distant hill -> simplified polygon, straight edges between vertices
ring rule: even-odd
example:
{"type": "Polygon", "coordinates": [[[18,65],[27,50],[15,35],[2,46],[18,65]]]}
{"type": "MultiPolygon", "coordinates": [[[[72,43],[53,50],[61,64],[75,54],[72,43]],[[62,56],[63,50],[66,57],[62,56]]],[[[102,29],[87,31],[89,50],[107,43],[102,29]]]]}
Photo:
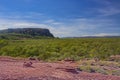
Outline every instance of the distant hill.
{"type": "Polygon", "coordinates": [[[54,37],[52,33],[49,33],[51,32],[47,29],[39,28],[18,28],[14,29],[8,29],[0,30],[0,38],[5,39],[16,39],[29,38],[53,38],[54,37]]]}
{"type": "Polygon", "coordinates": [[[86,38],[120,38],[120,36],[86,36],[86,38]]]}
{"type": "Polygon", "coordinates": [[[62,37],[65,38],[120,38],[120,36],[84,36],[82,37],[62,37]]]}

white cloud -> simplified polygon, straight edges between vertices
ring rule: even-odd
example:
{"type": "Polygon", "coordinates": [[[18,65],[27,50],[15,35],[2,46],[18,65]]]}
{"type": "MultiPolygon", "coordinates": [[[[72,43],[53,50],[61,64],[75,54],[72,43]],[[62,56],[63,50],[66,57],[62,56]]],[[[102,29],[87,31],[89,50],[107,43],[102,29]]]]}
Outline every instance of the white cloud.
{"type": "Polygon", "coordinates": [[[22,13],[16,12],[6,12],[8,13],[4,12],[0,12],[0,18],[5,19],[15,19],[19,20],[17,19],[21,20],[19,19],[26,20],[30,19],[28,20],[33,19],[41,19],[46,18],[48,17],[44,17],[46,16],[41,13],[33,12],[26,12],[22,13]]]}
{"type": "Polygon", "coordinates": [[[117,4],[117,1],[113,1],[115,2],[108,0],[93,0],[95,1],[99,4],[103,5],[100,7],[102,8],[96,8],[96,10],[100,13],[101,13],[102,16],[109,16],[113,15],[120,14],[120,8],[119,1],[117,4]]]}
{"type": "Polygon", "coordinates": [[[67,23],[57,22],[62,24],[53,24],[53,23],[58,21],[53,20],[47,20],[45,21],[49,23],[48,24],[44,23],[38,23],[27,21],[22,20],[24,21],[19,20],[21,21],[5,19],[0,19],[0,29],[13,28],[28,28],[26,27],[35,28],[46,28],[50,30],[57,38],[57,36],[60,37],[76,37],[88,35],[92,35],[92,34],[95,36],[113,35],[119,35],[116,33],[117,34],[112,33],[106,34],[107,33],[94,34],[94,33],[98,32],[99,33],[100,31],[105,29],[104,25],[105,26],[106,26],[107,29],[108,27],[109,25],[110,27],[110,22],[112,26],[112,20],[92,19],[75,19],[71,20],[67,23]]]}
{"type": "MultiPolygon", "coordinates": [[[[76,37],[88,35],[93,36],[97,36],[114,35],[120,35],[120,32],[117,31],[120,31],[120,27],[118,27],[119,23],[115,23],[117,22],[113,19],[107,19],[103,17],[119,14],[120,14],[120,6],[112,3],[108,0],[92,0],[90,1],[95,1],[104,6],[97,7],[93,9],[91,7],[89,12],[89,10],[87,11],[88,10],[82,12],[85,13],[85,15],[82,16],[84,16],[86,15],[93,16],[92,18],[84,18],[70,19],[63,22],[57,21],[53,19],[52,19],[45,15],[41,13],[33,12],[25,12],[21,13],[17,12],[9,12],[5,13],[4,11],[0,12],[0,31],[1,29],[12,28],[25,28],[29,27],[34,28],[46,28],[50,29],[50,30],[55,36],[64,37],[71,37],[75,36],[76,37]],[[98,17],[95,17],[96,16],[98,17]]],[[[22,0],[25,1],[28,3],[33,1],[35,0],[22,0]]],[[[0,6],[0,10],[5,10],[4,7],[0,6]]]]}
{"type": "Polygon", "coordinates": [[[85,14],[89,15],[89,16],[92,16],[92,17],[101,17],[101,18],[104,18],[105,17],[115,16],[120,14],[120,4],[119,4],[119,1],[118,2],[117,1],[112,1],[112,0],[90,0],[97,4],[98,6],[95,7],[90,7],[90,8],[88,8],[88,10],[84,11],[85,14]],[[99,6],[99,7],[98,7],[99,6]]]}
{"type": "MultiPolygon", "coordinates": [[[[112,31],[110,30],[114,31],[115,29],[116,28],[112,29],[111,28],[115,27],[116,24],[114,20],[113,19],[109,19],[93,18],[82,18],[74,19],[70,19],[66,21],[62,22],[57,21],[53,19],[46,19],[48,18],[41,20],[43,21],[35,21],[37,20],[32,21],[28,19],[21,19],[17,18],[19,19],[12,18],[12,17],[12,16],[7,17],[4,17],[0,19],[0,29],[13,28],[28,28],[26,27],[35,28],[46,28],[50,30],[52,34],[53,33],[56,37],[77,37],[87,35],[94,35],[92,34],[96,35],[93,33],[106,33],[112,31]],[[10,19],[9,17],[10,17],[11,17],[10,19]]],[[[31,17],[35,16],[39,18],[41,17],[40,15],[42,14],[38,13],[33,13],[33,15],[29,15],[27,16],[31,17]]],[[[119,26],[118,28],[117,26],[117,30],[120,30],[119,26]]],[[[98,36],[102,35],[104,34],[100,34],[98,36]]],[[[26,15],[22,16],[25,17],[26,17],[26,15]]],[[[109,33],[111,34],[114,32],[109,33]]],[[[20,17],[19,14],[18,17],[20,17]]],[[[120,32],[115,32],[118,33],[120,32]]],[[[16,14],[15,16],[17,16],[16,14]]]]}
{"type": "Polygon", "coordinates": [[[109,16],[113,15],[120,14],[120,9],[118,8],[111,7],[107,7],[107,8],[97,10],[103,15],[101,16],[109,16]]]}
{"type": "Polygon", "coordinates": [[[61,25],[63,23],[59,22],[58,22],[52,19],[47,20],[43,21],[43,23],[55,25],[61,25]]]}

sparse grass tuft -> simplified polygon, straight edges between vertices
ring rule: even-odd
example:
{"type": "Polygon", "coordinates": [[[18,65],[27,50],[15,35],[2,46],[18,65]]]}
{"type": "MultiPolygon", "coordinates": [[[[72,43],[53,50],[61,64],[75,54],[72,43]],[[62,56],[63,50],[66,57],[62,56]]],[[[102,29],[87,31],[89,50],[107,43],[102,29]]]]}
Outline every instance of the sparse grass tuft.
{"type": "Polygon", "coordinates": [[[120,62],[120,55],[111,55],[109,59],[111,61],[113,61],[120,62]]]}
{"type": "Polygon", "coordinates": [[[90,60],[86,61],[79,61],[78,63],[80,64],[79,69],[81,71],[83,71],[93,73],[94,72],[95,73],[99,73],[107,75],[113,75],[120,76],[120,64],[118,62],[108,61],[100,61],[96,62],[93,60],[90,60]]]}

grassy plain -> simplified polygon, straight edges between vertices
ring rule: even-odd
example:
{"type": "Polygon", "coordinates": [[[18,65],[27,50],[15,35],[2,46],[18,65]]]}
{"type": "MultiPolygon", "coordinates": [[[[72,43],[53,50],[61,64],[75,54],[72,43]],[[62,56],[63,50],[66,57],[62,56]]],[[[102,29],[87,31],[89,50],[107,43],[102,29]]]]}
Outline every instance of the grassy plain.
{"type": "Polygon", "coordinates": [[[35,57],[41,60],[50,61],[62,60],[67,59],[78,60],[86,58],[88,58],[92,59],[96,57],[102,60],[107,60],[112,55],[120,55],[120,38],[75,38],[67,39],[63,38],[65,39],[34,39],[16,40],[0,40],[0,55],[3,56],[21,57],[25,58],[30,57],[35,57]]]}

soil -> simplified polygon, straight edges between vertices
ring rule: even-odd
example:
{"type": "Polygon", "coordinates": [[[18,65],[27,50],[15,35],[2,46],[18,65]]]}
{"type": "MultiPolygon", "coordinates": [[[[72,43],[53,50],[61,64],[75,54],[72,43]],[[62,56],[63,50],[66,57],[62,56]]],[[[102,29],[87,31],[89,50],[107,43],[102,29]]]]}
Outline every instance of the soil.
{"type": "Polygon", "coordinates": [[[33,66],[28,67],[24,67],[23,65],[25,61],[28,62],[30,62],[30,60],[16,59],[5,57],[0,57],[0,80],[120,80],[120,76],[106,75],[105,75],[98,73],[92,73],[82,72],[78,70],[77,69],[77,65],[78,67],[77,63],[76,63],[72,61],[65,61],[51,62],[47,62],[31,60],[33,64],[31,65],[33,66]]]}

